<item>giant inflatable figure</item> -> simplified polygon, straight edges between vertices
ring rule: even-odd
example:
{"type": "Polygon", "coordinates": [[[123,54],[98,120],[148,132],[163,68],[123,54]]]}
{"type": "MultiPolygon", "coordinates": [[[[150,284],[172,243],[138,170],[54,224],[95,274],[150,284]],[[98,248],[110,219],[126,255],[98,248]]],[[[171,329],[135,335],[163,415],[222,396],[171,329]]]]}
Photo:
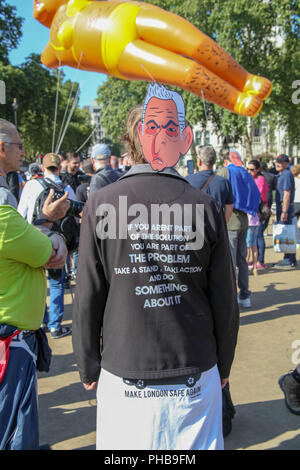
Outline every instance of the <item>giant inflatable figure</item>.
{"type": "Polygon", "coordinates": [[[224,50],[210,38],[190,23],[179,16],[165,11],[158,7],[143,2],[114,0],[107,1],[99,0],[94,1],[82,0],[34,0],[34,17],[50,29],[50,41],[44,49],[41,60],[45,66],[53,68],[65,65],[86,70],[104,73],[127,80],[144,80],[178,86],[224,108],[239,114],[253,117],[261,110],[263,100],[270,94],[272,87],[270,80],[249,73],[224,50]]]}

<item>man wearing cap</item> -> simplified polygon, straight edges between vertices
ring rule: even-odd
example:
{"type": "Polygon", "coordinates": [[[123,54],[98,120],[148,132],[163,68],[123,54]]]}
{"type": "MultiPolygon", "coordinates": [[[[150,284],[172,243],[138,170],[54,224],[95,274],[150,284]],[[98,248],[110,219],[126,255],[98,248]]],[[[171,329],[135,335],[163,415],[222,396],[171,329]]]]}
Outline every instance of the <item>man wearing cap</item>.
{"type": "MultiPolygon", "coordinates": [[[[32,221],[33,213],[36,201],[38,197],[44,189],[42,185],[37,179],[33,179],[27,182],[23,190],[18,207],[18,211],[30,224],[32,221]]],[[[60,165],[60,159],[57,154],[49,153],[44,156],[42,166],[42,171],[44,175],[44,178],[48,179],[56,184],[62,185],[62,182],[58,175],[59,175],[60,165]]],[[[63,191],[68,192],[68,198],[73,200],[77,200],[73,190],[70,186],[65,186],[63,191]]]]}
{"type": "MultiPolygon", "coordinates": [[[[49,322],[48,318],[47,308],[45,314],[43,323],[48,325],[51,335],[55,339],[68,335],[72,332],[67,326],[61,326],[64,310],[64,293],[65,271],[63,268],[60,279],[56,280],[49,277],[50,300],[49,315],[49,322]]],[[[69,199],[76,200],[76,197],[71,186],[65,186],[59,177],[60,167],[61,161],[58,155],[52,153],[48,153],[43,157],[42,169],[44,176],[43,180],[51,186],[55,185],[59,191],[64,191],[69,199]]],[[[30,224],[32,221],[35,207],[37,199],[44,189],[41,179],[35,179],[26,183],[18,207],[18,211],[30,224]]]]}
{"type": "Polygon", "coordinates": [[[90,189],[89,195],[91,195],[98,190],[118,180],[120,176],[120,174],[112,169],[110,162],[111,152],[108,146],[104,144],[96,144],[92,149],[91,155],[91,159],[95,173],[91,180],[90,189]]]}
{"type": "MultiPolygon", "coordinates": [[[[279,173],[277,181],[276,194],[275,198],[276,204],[276,215],[277,223],[286,224],[292,224],[292,220],[294,216],[294,203],[295,187],[294,178],[289,168],[290,161],[288,155],[282,154],[276,158],[275,165],[276,169],[279,173]]],[[[286,253],[283,260],[273,266],[277,269],[289,269],[293,268],[297,265],[296,254],[292,253],[286,253]]]]}

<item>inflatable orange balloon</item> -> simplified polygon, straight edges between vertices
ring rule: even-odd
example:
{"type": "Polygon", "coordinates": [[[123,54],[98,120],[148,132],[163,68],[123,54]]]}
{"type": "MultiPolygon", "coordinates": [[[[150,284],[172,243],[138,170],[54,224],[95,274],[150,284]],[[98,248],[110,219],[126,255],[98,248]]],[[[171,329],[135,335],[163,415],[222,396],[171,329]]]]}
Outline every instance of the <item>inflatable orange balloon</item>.
{"type": "Polygon", "coordinates": [[[71,0],[34,0],[34,17],[50,29],[50,40],[42,54],[42,63],[48,67],[54,68],[65,65],[86,70],[104,73],[127,80],[145,80],[178,86],[224,108],[241,115],[254,117],[260,110],[263,102],[269,95],[273,86],[269,80],[249,73],[215,42],[190,23],[179,16],[147,3],[116,0],[105,1],[71,0]]]}

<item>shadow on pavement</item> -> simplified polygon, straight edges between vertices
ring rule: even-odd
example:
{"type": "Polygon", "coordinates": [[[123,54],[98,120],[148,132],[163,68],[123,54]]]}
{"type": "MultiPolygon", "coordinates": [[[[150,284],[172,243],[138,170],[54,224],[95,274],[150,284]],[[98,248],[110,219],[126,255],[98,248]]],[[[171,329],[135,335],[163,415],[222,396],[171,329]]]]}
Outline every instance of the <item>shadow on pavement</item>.
{"type": "Polygon", "coordinates": [[[57,443],[80,437],[95,432],[96,426],[96,392],[86,392],[80,383],[75,383],[63,387],[45,394],[39,395],[40,445],[47,444],[51,446],[57,443]]]}
{"type": "Polygon", "coordinates": [[[286,316],[300,315],[300,308],[299,304],[288,304],[283,306],[274,305],[270,310],[265,311],[256,313],[252,313],[248,315],[245,315],[245,310],[241,311],[240,325],[246,325],[268,321],[286,316]]]}
{"type": "Polygon", "coordinates": [[[284,403],[284,399],[270,401],[250,403],[235,406],[236,410],[236,414],[233,420],[232,433],[225,438],[225,450],[246,449],[252,446],[265,443],[264,448],[270,450],[291,450],[300,449],[300,416],[294,415],[288,411],[284,403]],[[299,435],[289,439],[285,434],[299,429],[299,435]],[[274,443],[270,443],[270,448],[266,443],[276,438],[283,441],[274,447],[274,443]]]}

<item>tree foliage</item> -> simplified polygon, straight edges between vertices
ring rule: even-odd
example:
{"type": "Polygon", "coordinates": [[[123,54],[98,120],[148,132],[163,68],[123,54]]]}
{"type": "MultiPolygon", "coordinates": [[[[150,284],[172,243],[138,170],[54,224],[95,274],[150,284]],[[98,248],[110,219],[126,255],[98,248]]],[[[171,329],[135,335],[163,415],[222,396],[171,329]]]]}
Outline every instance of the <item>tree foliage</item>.
{"type": "MultiPolygon", "coordinates": [[[[31,54],[21,66],[15,66],[9,65],[8,55],[10,51],[18,45],[22,35],[21,26],[24,19],[16,17],[16,7],[9,6],[5,0],[0,0],[0,79],[6,83],[6,105],[0,105],[0,116],[15,123],[15,115],[12,105],[14,99],[16,99],[18,106],[16,115],[18,127],[25,146],[26,156],[29,160],[34,158],[37,154],[46,153],[55,150],[58,142],[68,120],[74,102],[74,111],[61,144],[60,150],[77,150],[84,143],[91,132],[90,118],[86,111],[80,109],[78,103],[74,101],[79,86],[76,82],[66,81],[62,71],[50,71],[41,64],[39,55],[31,54]],[[57,114],[55,110],[57,91],[58,89],[57,114]],[[54,132],[54,124],[56,120],[55,133],[54,132]]],[[[90,145],[89,141],[82,149],[82,152],[90,145]]]]}
{"type": "Polygon", "coordinates": [[[21,39],[22,33],[21,29],[23,21],[23,19],[16,16],[16,7],[8,5],[5,0],[0,0],[0,61],[4,63],[8,64],[8,58],[9,52],[13,49],[17,47],[21,39]]]}
{"type": "MultiPolygon", "coordinates": [[[[55,150],[68,120],[76,94],[79,85],[68,80],[64,82],[64,76],[62,72],[48,70],[42,66],[38,55],[32,53],[20,67],[0,64],[0,77],[7,85],[6,107],[2,105],[2,117],[14,123],[15,118],[12,104],[15,97],[18,103],[17,116],[18,128],[25,146],[26,156],[31,159],[37,154],[43,154],[55,150]],[[57,112],[55,113],[57,91],[58,89],[57,112]],[[56,113],[56,119],[55,134],[53,132],[56,113]]],[[[76,105],[75,109],[59,150],[77,150],[83,143],[91,132],[91,127],[88,114],[76,105]]]]}
{"type": "MultiPolygon", "coordinates": [[[[180,15],[186,19],[215,40],[251,73],[268,77],[273,83],[273,90],[258,117],[251,120],[252,125],[249,133],[249,119],[232,113],[202,100],[198,97],[187,92],[180,90],[186,105],[187,120],[193,125],[201,123],[204,129],[210,119],[216,132],[223,136],[232,135],[236,141],[246,138],[251,153],[251,131],[263,118],[273,125],[280,123],[286,127],[289,137],[295,141],[298,131],[294,118],[300,119],[300,109],[292,101],[292,82],[300,78],[300,35],[299,28],[300,6],[297,0],[264,1],[258,0],[206,0],[153,0],[148,2],[180,15]]],[[[98,100],[106,114],[103,123],[107,133],[113,139],[118,139],[124,130],[124,125],[129,109],[143,100],[147,86],[147,82],[129,82],[109,77],[98,89],[98,100]]]]}

